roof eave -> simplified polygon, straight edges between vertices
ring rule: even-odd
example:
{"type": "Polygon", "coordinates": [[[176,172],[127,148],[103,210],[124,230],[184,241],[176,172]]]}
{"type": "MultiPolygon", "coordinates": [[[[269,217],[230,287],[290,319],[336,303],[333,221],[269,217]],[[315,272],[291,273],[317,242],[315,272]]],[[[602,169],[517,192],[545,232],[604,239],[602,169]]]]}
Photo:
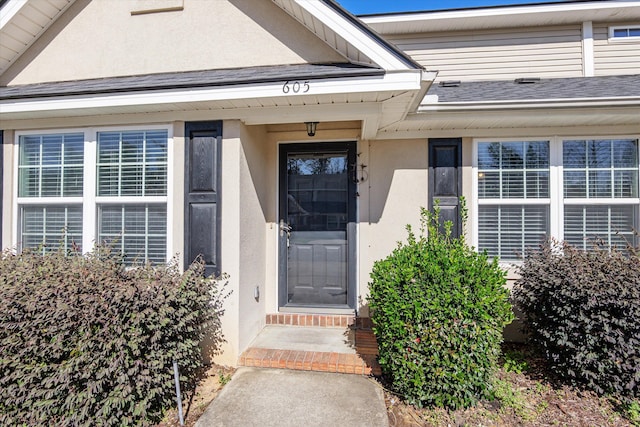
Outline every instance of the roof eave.
{"type": "Polygon", "coordinates": [[[435,103],[421,104],[418,108],[417,113],[428,113],[442,111],[452,112],[457,111],[469,112],[472,111],[524,109],[578,108],[603,107],[640,107],[640,97],[594,98],[556,99],[526,100],[492,101],[468,102],[457,102],[435,103]]]}

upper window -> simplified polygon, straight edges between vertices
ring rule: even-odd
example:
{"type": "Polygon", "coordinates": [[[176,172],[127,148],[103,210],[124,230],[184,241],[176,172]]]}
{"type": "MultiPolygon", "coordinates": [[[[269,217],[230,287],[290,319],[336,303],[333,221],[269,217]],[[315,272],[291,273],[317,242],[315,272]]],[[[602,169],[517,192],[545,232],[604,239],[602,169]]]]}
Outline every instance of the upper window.
{"type": "Polygon", "coordinates": [[[476,159],[478,211],[477,240],[479,249],[505,260],[517,260],[527,248],[534,246],[547,236],[553,236],[585,249],[589,248],[597,240],[609,245],[637,244],[632,230],[640,225],[639,172],[639,158],[638,139],[557,139],[546,141],[528,141],[478,142],[476,159]],[[555,168],[562,172],[554,173],[555,168]]]}
{"type": "Polygon", "coordinates": [[[564,140],[563,145],[564,189],[565,198],[633,198],[638,197],[638,150],[637,141],[629,139],[621,140],[564,140]]]}
{"type": "Polygon", "coordinates": [[[85,249],[97,241],[108,241],[124,254],[126,262],[141,261],[165,262],[167,257],[167,229],[168,131],[164,129],[154,130],[126,130],[48,134],[19,135],[18,183],[19,245],[23,248],[40,248],[43,252],[56,249],[62,245],[66,249],[85,249]]]}
{"type": "Polygon", "coordinates": [[[167,131],[133,131],[131,132],[98,132],[98,163],[97,167],[98,185],[98,196],[154,196],[167,194],[167,131]]]}
{"type": "Polygon", "coordinates": [[[549,141],[528,141],[526,142],[491,142],[478,144],[478,169],[479,197],[485,199],[514,199],[549,198],[549,141]]]}
{"type": "Polygon", "coordinates": [[[632,38],[640,38],[640,25],[636,26],[618,27],[609,27],[609,39],[615,39],[622,40],[632,38]]]}
{"type": "Polygon", "coordinates": [[[18,197],[59,197],[82,196],[83,191],[84,137],[82,133],[67,134],[32,135],[20,137],[19,160],[19,176],[18,197]]]}

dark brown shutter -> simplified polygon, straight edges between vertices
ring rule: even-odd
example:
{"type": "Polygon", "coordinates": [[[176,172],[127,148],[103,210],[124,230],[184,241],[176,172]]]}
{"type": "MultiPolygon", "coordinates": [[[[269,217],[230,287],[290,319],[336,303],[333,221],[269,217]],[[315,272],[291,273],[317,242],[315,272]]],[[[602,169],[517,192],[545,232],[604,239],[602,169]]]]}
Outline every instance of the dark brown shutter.
{"type": "Polygon", "coordinates": [[[195,260],[197,256],[202,256],[206,264],[206,275],[220,275],[220,178],[222,127],[222,122],[217,121],[209,122],[186,122],[185,127],[185,146],[186,150],[185,171],[185,268],[195,260]]]}
{"type": "Polygon", "coordinates": [[[459,208],[459,198],[461,195],[461,138],[452,138],[450,139],[429,139],[429,209],[433,208],[435,200],[439,200],[440,212],[440,224],[450,220],[453,224],[452,232],[453,236],[459,236],[461,232],[461,224],[459,208]]]}

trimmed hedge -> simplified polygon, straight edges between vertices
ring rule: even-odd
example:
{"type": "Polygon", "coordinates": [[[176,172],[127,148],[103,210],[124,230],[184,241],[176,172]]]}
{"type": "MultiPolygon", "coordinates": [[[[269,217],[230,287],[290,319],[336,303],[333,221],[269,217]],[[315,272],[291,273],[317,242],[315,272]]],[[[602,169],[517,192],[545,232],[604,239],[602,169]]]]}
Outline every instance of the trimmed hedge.
{"type": "Polygon", "coordinates": [[[439,211],[436,207],[433,214],[423,209],[421,217],[421,233],[417,237],[408,226],[409,235],[406,243],[400,243],[390,256],[375,263],[371,275],[369,303],[375,333],[379,347],[379,360],[383,373],[390,380],[392,389],[410,403],[418,406],[431,405],[452,408],[467,407],[476,403],[478,399],[491,396],[491,379],[497,368],[497,362],[503,337],[503,329],[513,318],[504,272],[495,260],[491,262],[485,254],[478,253],[466,244],[464,237],[456,238],[451,237],[451,223],[447,224],[444,231],[439,231],[438,220],[439,211]]]}
{"type": "Polygon", "coordinates": [[[217,346],[222,340],[220,324],[223,295],[220,280],[203,278],[204,266],[198,261],[182,274],[174,261],[168,266],[143,265],[127,269],[107,247],[97,247],[90,256],[68,255],[61,251],[44,256],[27,250],[18,255],[5,252],[0,262],[0,405],[0,425],[112,426],[149,425],[161,420],[164,409],[175,406],[175,393],[172,365],[174,358],[179,364],[182,387],[187,391],[193,388],[198,370],[202,365],[202,352],[198,344],[207,336],[217,346]]]}
{"type": "Polygon", "coordinates": [[[529,251],[520,270],[520,277],[513,290],[515,300],[525,314],[525,325],[531,341],[546,357],[552,370],[558,377],[572,385],[585,386],[601,394],[609,393],[624,397],[640,397],[640,261],[639,252],[631,248],[624,252],[597,245],[590,251],[584,251],[567,244],[549,240],[536,251],[529,251]]]}

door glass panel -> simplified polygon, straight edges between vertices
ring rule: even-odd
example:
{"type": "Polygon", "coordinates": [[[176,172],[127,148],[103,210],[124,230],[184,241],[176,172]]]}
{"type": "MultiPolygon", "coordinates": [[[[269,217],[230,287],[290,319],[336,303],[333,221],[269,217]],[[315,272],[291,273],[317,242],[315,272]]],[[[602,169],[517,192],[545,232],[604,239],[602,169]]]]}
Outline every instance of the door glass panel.
{"type": "Polygon", "coordinates": [[[289,153],[287,157],[286,220],[290,228],[287,251],[287,303],[299,305],[347,305],[347,279],[348,275],[347,260],[347,234],[349,191],[347,152],[343,153],[289,153]]]}

